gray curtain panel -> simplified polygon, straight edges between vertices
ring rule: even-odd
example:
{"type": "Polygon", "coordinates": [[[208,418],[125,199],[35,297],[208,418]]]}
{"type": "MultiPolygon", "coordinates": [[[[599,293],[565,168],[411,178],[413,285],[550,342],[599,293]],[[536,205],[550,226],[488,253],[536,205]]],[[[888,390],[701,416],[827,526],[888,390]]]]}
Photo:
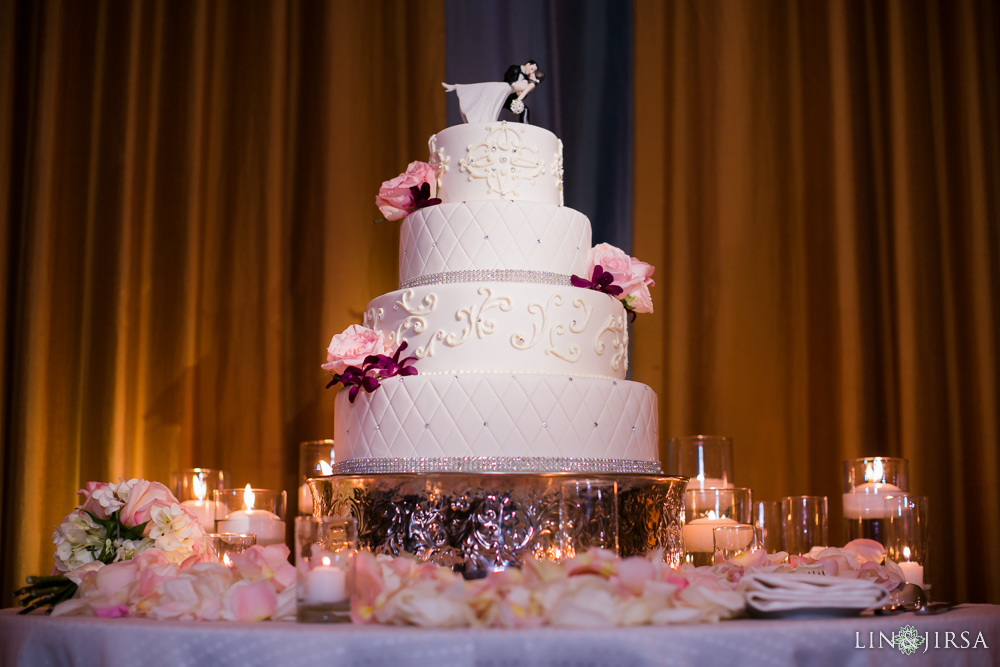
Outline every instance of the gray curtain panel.
{"type": "MultiPolygon", "coordinates": [[[[546,74],[546,80],[525,99],[530,111],[529,123],[553,130],[565,143],[565,203],[587,215],[593,224],[594,243],[607,242],[632,253],[632,84],[632,1],[616,2],[601,0],[445,0],[447,78],[449,83],[470,83],[501,80],[507,67],[533,59],[546,74]]],[[[448,125],[462,123],[454,95],[448,96],[448,125]]],[[[504,111],[500,118],[514,118],[504,111]]]]}

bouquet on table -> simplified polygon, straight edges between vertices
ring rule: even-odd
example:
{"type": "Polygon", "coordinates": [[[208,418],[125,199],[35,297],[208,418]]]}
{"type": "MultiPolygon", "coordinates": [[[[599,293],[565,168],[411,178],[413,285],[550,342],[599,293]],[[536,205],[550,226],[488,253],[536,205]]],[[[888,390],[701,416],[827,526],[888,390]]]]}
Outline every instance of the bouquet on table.
{"type": "Polygon", "coordinates": [[[205,534],[198,519],[186,510],[164,485],[139,478],[117,483],[89,482],[79,493],[83,502],[65,517],[52,536],[55,548],[52,576],[27,578],[28,585],[15,594],[25,613],[44,608],[56,615],[95,615],[101,617],[140,616],[165,619],[192,620],[258,620],[294,617],[295,576],[286,545],[257,546],[233,557],[232,568],[210,561],[205,552],[205,534]]]}

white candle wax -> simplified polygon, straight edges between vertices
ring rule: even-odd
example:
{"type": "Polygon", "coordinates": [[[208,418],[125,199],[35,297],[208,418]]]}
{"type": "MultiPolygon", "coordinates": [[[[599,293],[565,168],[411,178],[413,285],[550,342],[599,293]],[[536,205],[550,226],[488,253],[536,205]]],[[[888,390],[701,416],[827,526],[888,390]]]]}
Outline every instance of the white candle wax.
{"type": "Polygon", "coordinates": [[[185,500],[180,505],[196,517],[206,532],[214,532],[214,528],[216,513],[216,505],[215,501],[205,500],[185,500]]]}
{"type": "Polygon", "coordinates": [[[923,574],[923,566],[915,562],[907,562],[906,561],[898,563],[898,564],[904,575],[906,583],[914,584],[922,588],[924,587],[923,574]]]}
{"type": "Polygon", "coordinates": [[[739,522],[723,516],[722,518],[698,518],[687,523],[684,528],[685,549],[689,552],[710,553],[714,552],[714,542],[713,529],[718,526],[729,525],[735,525],[739,522]]]}
{"type": "Polygon", "coordinates": [[[323,565],[311,569],[306,575],[305,586],[305,603],[310,604],[324,604],[341,602],[347,599],[346,584],[346,571],[338,567],[323,565]]]}
{"type": "Polygon", "coordinates": [[[879,483],[865,483],[855,487],[852,492],[843,494],[843,503],[844,517],[848,519],[881,519],[886,517],[885,501],[887,497],[895,493],[900,493],[901,489],[895,485],[879,483]]]}
{"type": "Polygon", "coordinates": [[[303,483],[299,488],[299,514],[312,514],[313,510],[313,504],[312,493],[308,483],[303,483]]]}
{"type": "Polygon", "coordinates": [[[734,488],[734,484],[725,480],[718,478],[699,478],[695,477],[690,480],[686,488],[691,489],[726,488],[734,488]]]}
{"type": "Polygon", "coordinates": [[[271,544],[285,543],[285,522],[271,512],[264,510],[242,510],[231,513],[225,519],[218,522],[218,533],[240,533],[256,535],[256,544],[264,546],[271,544]]]}

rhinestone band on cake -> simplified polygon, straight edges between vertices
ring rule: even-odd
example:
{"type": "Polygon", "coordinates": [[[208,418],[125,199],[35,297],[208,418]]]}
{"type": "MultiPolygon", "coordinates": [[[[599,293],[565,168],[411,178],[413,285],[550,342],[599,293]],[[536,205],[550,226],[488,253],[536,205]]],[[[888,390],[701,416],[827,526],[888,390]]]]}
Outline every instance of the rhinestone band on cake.
{"type": "Polygon", "coordinates": [[[445,272],[423,275],[401,282],[398,289],[402,290],[415,287],[454,283],[483,283],[498,282],[527,283],[551,285],[571,285],[571,277],[567,275],[544,271],[512,269],[484,269],[480,270],[468,270],[445,272]]]}
{"type": "Polygon", "coordinates": [[[661,475],[662,471],[658,461],[564,457],[429,457],[425,458],[371,458],[353,459],[335,464],[333,468],[333,474],[359,475],[382,474],[455,472],[460,473],[551,473],[560,472],[583,473],[620,473],[661,475]]]}

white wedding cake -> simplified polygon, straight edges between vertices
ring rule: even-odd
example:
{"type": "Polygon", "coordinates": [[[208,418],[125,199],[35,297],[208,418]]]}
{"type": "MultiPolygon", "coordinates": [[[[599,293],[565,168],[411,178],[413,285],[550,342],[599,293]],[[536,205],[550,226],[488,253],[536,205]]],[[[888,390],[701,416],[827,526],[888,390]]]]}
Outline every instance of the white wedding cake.
{"type": "MultiPolygon", "coordinates": [[[[572,286],[571,277],[596,282],[590,222],[583,214],[562,205],[562,144],[551,132],[528,124],[496,122],[455,125],[430,138],[429,163],[412,163],[407,173],[383,185],[379,207],[402,216],[399,257],[399,289],[371,300],[366,309],[363,324],[333,338],[325,367],[350,388],[339,391],[335,406],[336,471],[341,473],[416,472],[541,472],[552,471],[657,473],[657,395],[646,385],[626,380],[629,311],[637,302],[590,287],[572,286]],[[369,363],[380,353],[381,364],[369,363]]],[[[641,289],[647,297],[651,266],[641,289]]]]}

